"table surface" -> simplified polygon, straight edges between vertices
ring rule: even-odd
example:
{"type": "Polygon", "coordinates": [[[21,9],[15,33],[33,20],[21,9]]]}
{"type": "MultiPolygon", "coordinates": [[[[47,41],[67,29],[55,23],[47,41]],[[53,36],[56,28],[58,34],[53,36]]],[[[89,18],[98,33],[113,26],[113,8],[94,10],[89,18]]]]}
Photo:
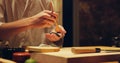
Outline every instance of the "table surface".
{"type": "Polygon", "coordinates": [[[104,62],[115,61],[119,61],[120,59],[120,52],[106,51],[105,50],[120,50],[120,48],[109,47],[99,46],[96,46],[92,47],[88,47],[91,48],[100,48],[105,51],[102,51],[98,53],[89,53],[75,54],[71,52],[71,48],[73,47],[61,48],[62,49],[58,52],[54,52],[42,53],[33,53],[32,52],[31,57],[37,60],[39,61],[37,62],[46,63],[97,63],[104,62]]]}

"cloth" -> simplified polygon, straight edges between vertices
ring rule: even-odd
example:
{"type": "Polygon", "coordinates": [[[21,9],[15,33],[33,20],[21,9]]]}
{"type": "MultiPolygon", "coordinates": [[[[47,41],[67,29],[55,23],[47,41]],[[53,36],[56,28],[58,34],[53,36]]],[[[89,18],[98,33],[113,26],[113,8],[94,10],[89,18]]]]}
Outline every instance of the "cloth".
{"type": "MultiPolygon", "coordinates": [[[[5,23],[14,21],[25,18],[32,16],[44,10],[50,10],[49,4],[50,0],[0,0],[0,22],[4,22],[5,23]]],[[[50,29],[43,29],[36,28],[22,32],[18,34],[13,37],[9,37],[11,38],[6,42],[9,42],[9,46],[14,48],[24,46],[29,46],[27,45],[32,46],[37,46],[45,42],[46,42],[45,33],[50,32],[50,29]]]]}

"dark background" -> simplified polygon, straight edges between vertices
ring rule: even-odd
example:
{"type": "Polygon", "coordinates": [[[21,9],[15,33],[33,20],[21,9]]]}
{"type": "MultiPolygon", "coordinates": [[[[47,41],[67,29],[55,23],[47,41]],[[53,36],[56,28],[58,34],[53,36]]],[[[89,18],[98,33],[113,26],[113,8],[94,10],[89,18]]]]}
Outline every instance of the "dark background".
{"type": "MultiPolygon", "coordinates": [[[[120,42],[120,0],[79,0],[78,8],[80,9],[78,13],[79,13],[79,23],[80,21],[79,30],[80,30],[79,35],[80,33],[79,38],[79,42],[80,40],[79,45],[81,46],[96,45],[100,45],[111,46],[115,44],[115,42],[120,42]]],[[[74,9],[73,8],[73,1],[76,1],[74,0],[63,0],[63,25],[65,28],[67,32],[67,33],[64,39],[64,45],[62,46],[73,46],[73,17],[76,17],[74,16],[73,15],[73,10],[76,10],[74,9]]]]}
{"type": "Polygon", "coordinates": [[[62,45],[66,47],[73,46],[73,15],[72,17],[73,11],[73,0],[63,0],[63,25],[67,32],[67,33],[64,39],[64,45],[62,45]]]}
{"type": "Polygon", "coordinates": [[[79,19],[80,23],[80,45],[101,45],[110,46],[114,45],[116,41],[119,42],[120,42],[120,0],[79,0],[80,4],[80,8],[79,6],[80,9],[79,13],[80,21],[79,19]]]}

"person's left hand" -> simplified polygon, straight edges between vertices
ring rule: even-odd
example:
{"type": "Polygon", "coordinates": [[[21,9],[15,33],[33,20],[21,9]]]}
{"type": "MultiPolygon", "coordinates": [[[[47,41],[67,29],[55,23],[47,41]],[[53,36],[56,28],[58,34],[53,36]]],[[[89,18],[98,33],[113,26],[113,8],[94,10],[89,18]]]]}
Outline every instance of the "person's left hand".
{"type": "Polygon", "coordinates": [[[54,31],[50,33],[46,33],[46,38],[52,42],[58,41],[59,40],[64,37],[66,33],[65,29],[61,26],[59,24],[59,31],[55,31],[54,29],[54,31]]]}

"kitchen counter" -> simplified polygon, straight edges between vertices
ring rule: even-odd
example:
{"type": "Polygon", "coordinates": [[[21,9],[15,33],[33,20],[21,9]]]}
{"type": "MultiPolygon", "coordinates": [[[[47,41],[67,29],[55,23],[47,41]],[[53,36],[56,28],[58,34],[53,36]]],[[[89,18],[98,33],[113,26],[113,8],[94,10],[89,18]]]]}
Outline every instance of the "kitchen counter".
{"type": "Polygon", "coordinates": [[[84,53],[76,54],[71,51],[72,47],[62,48],[61,47],[60,51],[56,52],[52,52],[42,53],[31,53],[31,57],[36,60],[39,62],[37,63],[96,63],[105,62],[118,61],[119,63],[120,57],[120,51],[119,53],[120,48],[108,47],[103,47],[99,46],[95,47],[89,47],[88,45],[87,49],[88,47],[91,48],[100,48],[103,50],[101,52],[97,53],[96,52],[90,53],[84,53]],[[117,50],[117,53],[116,51],[112,52],[114,51],[104,51],[109,49],[110,50],[117,50]]]}

